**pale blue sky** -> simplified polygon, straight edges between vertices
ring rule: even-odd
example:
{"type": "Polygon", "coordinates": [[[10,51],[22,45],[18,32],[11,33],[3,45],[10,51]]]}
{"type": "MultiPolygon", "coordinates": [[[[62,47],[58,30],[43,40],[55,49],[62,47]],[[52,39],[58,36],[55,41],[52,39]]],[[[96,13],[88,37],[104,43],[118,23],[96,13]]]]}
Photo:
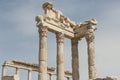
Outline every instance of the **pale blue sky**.
{"type": "MultiPolygon", "coordinates": [[[[95,33],[95,45],[96,55],[97,75],[99,77],[103,77],[115,75],[114,76],[120,77],[120,66],[119,62],[120,58],[120,35],[119,37],[120,31],[120,4],[120,0],[47,0],[53,3],[56,9],[59,9],[64,15],[68,17],[72,20],[76,22],[82,22],[89,19],[94,18],[96,18],[98,22],[97,28],[98,28],[95,33]]],[[[1,74],[1,66],[5,60],[14,60],[12,59],[22,60],[33,63],[38,63],[38,34],[35,20],[35,16],[42,14],[43,14],[43,10],[41,6],[46,0],[0,0],[0,76],[1,74]]],[[[79,43],[79,47],[80,67],[80,75],[81,80],[86,80],[88,79],[87,62],[87,51],[85,39],[82,39],[79,43]]],[[[56,39],[54,34],[50,33],[48,35],[48,66],[56,66],[56,39]]],[[[64,51],[65,57],[65,69],[67,70],[71,70],[71,46],[70,41],[69,39],[65,39],[65,43],[64,47],[65,53],[64,51]]],[[[21,77],[21,80],[26,79],[26,76],[23,75],[27,73],[28,72],[24,71],[20,73],[21,77]]],[[[35,80],[37,76],[35,75],[36,77],[31,76],[33,77],[31,78],[35,80]]],[[[8,73],[12,71],[10,69],[8,73]]]]}

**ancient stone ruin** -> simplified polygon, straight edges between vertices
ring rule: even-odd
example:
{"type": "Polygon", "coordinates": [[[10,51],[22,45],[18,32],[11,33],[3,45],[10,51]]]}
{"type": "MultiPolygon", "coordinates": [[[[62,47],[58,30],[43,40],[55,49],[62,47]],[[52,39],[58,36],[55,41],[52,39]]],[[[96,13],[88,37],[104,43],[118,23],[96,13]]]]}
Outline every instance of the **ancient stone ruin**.
{"type": "Polygon", "coordinates": [[[61,12],[55,9],[51,3],[47,2],[43,4],[44,14],[45,15],[40,15],[36,16],[36,25],[38,29],[39,35],[39,64],[35,64],[29,63],[22,61],[15,60],[11,61],[5,61],[2,67],[2,80],[19,80],[19,70],[21,69],[28,70],[28,80],[31,80],[31,71],[35,71],[38,72],[38,80],[48,80],[47,77],[48,74],[49,76],[49,80],[53,80],[52,77],[52,75],[56,75],[56,80],[64,80],[64,78],[67,78],[69,80],[80,80],[79,75],[79,67],[78,48],[78,42],[83,38],[85,38],[87,43],[88,61],[88,70],[89,80],[117,80],[117,78],[113,77],[100,78],[96,78],[96,69],[95,54],[94,41],[95,35],[94,37],[94,32],[96,29],[97,21],[94,19],[88,20],[78,24],[72,21],[61,13],[61,12]],[[56,35],[57,51],[57,67],[55,68],[51,68],[47,66],[47,36],[48,30],[56,35]],[[63,52],[64,46],[63,48],[64,42],[64,38],[67,38],[71,40],[71,44],[72,60],[72,72],[66,71],[64,69],[64,50],[63,52]],[[6,73],[6,67],[12,67],[16,68],[16,74],[12,76],[7,76],[6,73]]]}

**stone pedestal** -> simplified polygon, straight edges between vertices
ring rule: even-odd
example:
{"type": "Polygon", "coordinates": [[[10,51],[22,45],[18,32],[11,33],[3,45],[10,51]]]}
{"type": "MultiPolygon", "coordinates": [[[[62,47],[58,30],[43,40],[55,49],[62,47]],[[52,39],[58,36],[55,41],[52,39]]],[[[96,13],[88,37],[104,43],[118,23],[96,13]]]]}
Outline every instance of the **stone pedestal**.
{"type": "Polygon", "coordinates": [[[47,80],[47,39],[46,41],[47,37],[47,33],[48,31],[46,26],[43,26],[39,27],[39,39],[40,37],[39,46],[39,67],[38,80],[47,80]]]}
{"type": "Polygon", "coordinates": [[[91,80],[96,79],[96,68],[95,59],[95,55],[94,42],[94,33],[92,32],[88,32],[85,37],[86,37],[87,44],[88,56],[88,65],[89,75],[89,79],[93,79],[91,80]]]}
{"type": "Polygon", "coordinates": [[[63,48],[64,38],[64,34],[60,33],[56,35],[57,41],[57,80],[64,80],[64,55],[63,48]]]}
{"type": "Polygon", "coordinates": [[[78,40],[77,39],[73,39],[71,40],[72,48],[72,80],[79,80],[79,61],[78,48],[78,40]]]}

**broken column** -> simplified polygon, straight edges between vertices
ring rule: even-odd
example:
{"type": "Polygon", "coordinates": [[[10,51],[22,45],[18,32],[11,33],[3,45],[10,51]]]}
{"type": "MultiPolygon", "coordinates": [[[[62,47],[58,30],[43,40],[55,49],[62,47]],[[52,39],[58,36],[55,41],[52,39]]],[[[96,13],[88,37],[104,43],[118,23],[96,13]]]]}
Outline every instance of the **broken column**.
{"type": "Polygon", "coordinates": [[[63,33],[59,33],[56,35],[57,43],[57,80],[64,80],[64,55],[63,48],[64,38],[64,34],[63,33]]]}

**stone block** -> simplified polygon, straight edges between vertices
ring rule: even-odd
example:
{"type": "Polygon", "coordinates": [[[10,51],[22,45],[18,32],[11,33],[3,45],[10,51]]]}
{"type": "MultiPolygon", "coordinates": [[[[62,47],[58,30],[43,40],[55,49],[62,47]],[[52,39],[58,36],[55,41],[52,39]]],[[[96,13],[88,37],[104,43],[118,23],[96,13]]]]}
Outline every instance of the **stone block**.
{"type": "Polygon", "coordinates": [[[2,80],[19,80],[19,77],[16,75],[12,75],[14,76],[4,76],[3,75],[2,80]]]}

